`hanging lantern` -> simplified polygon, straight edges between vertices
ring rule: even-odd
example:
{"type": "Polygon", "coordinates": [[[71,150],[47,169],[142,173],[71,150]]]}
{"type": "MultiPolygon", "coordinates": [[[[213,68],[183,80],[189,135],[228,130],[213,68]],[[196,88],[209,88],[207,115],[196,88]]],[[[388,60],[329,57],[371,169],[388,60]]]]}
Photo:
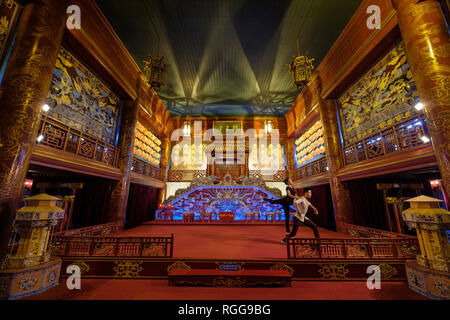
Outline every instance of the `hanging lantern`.
{"type": "Polygon", "coordinates": [[[147,80],[149,85],[156,90],[157,88],[158,90],[165,85],[165,76],[168,69],[169,65],[163,62],[164,57],[159,58],[155,58],[150,55],[148,61],[144,60],[145,67],[144,69],[147,80]]]}
{"type": "Polygon", "coordinates": [[[312,71],[314,67],[312,62],[316,59],[309,59],[307,55],[304,56],[300,55],[299,44],[298,39],[297,42],[298,56],[292,56],[293,59],[291,63],[287,65],[289,68],[289,73],[291,73],[293,80],[293,84],[299,89],[307,84],[310,80],[312,75],[312,71]]]}

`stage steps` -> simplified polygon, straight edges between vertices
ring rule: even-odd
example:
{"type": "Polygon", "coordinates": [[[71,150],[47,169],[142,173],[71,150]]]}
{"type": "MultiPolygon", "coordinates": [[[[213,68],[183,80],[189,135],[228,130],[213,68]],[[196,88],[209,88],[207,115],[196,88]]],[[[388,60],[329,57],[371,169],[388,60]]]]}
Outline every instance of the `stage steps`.
{"type": "Polygon", "coordinates": [[[292,274],[286,270],[245,270],[229,271],[210,269],[175,269],[168,272],[169,286],[199,286],[222,287],[291,287],[292,274]]]}

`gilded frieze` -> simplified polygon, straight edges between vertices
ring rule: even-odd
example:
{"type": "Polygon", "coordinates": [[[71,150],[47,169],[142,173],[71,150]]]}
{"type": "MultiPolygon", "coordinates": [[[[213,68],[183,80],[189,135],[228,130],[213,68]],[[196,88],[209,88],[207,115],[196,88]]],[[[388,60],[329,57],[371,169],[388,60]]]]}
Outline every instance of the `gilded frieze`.
{"type": "Polygon", "coordinates": [[[110,144],[115,144],[119,114],[119,98],[96,76],[91,72],[69,52],[61,47],[54,71],[52,82],[47,99],[47,103],[50,107],[49,116],[58,120],[73,128],[90,135],[110,144]]]}
{"type": "Polygon", "coordinates": [[[414,107],[418,98],[418,94],[411,70],[407,60],[403,43],[399,43],[348,90],[339,99],[342,130],[345,144],[350,144],[395,123],[414,115],[417,112],[414,107]]]}
{"type": "Polygon", "coordinates": [[[3,60],[3,58],[7,50],[8,40],[10,36],[13,29],[16,18],[19,12],[19,5],[16,1],[10,0],[0,0],[0,64],[3,60]]]}

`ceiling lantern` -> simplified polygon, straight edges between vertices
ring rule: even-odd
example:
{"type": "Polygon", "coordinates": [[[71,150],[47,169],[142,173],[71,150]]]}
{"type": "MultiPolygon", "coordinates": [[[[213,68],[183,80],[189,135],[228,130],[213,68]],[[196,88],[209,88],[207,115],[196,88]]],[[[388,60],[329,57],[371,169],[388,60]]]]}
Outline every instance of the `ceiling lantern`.
{"type": "Polygon", "coordinates": [[[147,80],[149,85],[156,90],[158,90],[165,85],[165,76],[168,70],[169,65],[163,62],[164,57],[158,58],[149,56],[149,61],[145,60],[143,61],[145,65],[144,70],[147,80]]]}
{"type": "Polygon", "coordinates": [[[292,76],[293,80],[293,84],[299,89],[305,86],[310,80],[312,75],[312,71],[314,67],[312,62],[316,59],[309,59],[307,55],[304,56],[300,55],[299,42],[297,38],[298,57],[293,56],[291,63],[287,65],[289,68],[289,72],[292,76]]]}

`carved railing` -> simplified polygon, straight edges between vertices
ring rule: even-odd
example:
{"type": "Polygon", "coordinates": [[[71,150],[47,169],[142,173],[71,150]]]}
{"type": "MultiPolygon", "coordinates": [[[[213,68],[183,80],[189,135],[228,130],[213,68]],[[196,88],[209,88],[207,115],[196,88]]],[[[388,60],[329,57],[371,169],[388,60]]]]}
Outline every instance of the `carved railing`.
{"type": "Polygon", "coordinates": [[[288,259],[393,259],[402,260],[415,259],[416,255],[419,251],[419,245],[417,239],[403,239],[399,238],[395,239],[389,238],[372,239],[366,238],[340,239],[328,239],[324,238],[316,239],[297,239],[288,239],[287,246],[287,251],[288,259]]]}
{"type": "Polygon", "coordinates": [[[150,164],[135,157],[133,157],[132,168],[131,166],[131,171],[136,173],[154,178],[160,180],[162,175],[161,168],[156,167],[150,164]]]}
{"type": "Polygon", "coordinates": [[[184,181],[186,182],[195,180],[200,179],[206,177],[206,171],[204,170],[169,170],[168,177],[169,177],[169,181],[176,182],[180,182],[184,181]]]}
{"type": "Polygon", "coordinates": [[[325,156],[321,158],[305,165],[296,169],[295,172],[295,178],[296,180],[311,176],[317,175],[328,171],[327,169],[328,167],[326,158],[325,156]]]}
{"type": "Polygon", "coordinates": [[[249,170],[249,177],[254,178],[259,178],[263,180],[264,181],[266,181],[271,182],[269,181],[279,182],[283,181],[287,176],[288,178],[288,172],[285,170],[279,170],[275,173],[272,173],[270,170],[268,176],[264,170],[249,170]]]}
{"type": "Polygon", "coordinates": [[[54,254],[59,256],[82,257],[117,257],[164,258],[171,258],[173,255],[173,234],[169,237],[81,237],[75,237],[69,236],[55,237],[54,254]]]}
{"type": "Polygon", "coordinates": [[[408,235],[397,233],[371,228],[349,224],[344,224],[345,234],[355,237],[360,238],[396,238],[415,239],[416,237],[408,235]]]}
{"type": "Polygon", "coordinates": [[[102,236],[112,234],[116,232],[116,223],[112,222],[113,223],[109,223],[98,225],[75,229],[68,230],[56,233],[53,235],[58,236],[102,236]]]}
{"type": "Polygon", "coordinates": [[[411,149],[424,144],[421,137],[426,135],[427,130],[424,115],[419,115],[396,124],[366,138],[344,147],[342,153],[344,165],[347,165],[358,162],[371,159],[403,150],[411,149]]]}
{"type": "Polygon", "coordinates": [[[60,150],[66,151],[82,157],[105,163],[112,166],[117,166],[118,154],[117,148],[94,137],[72,128],[59,121],[44,115],[40,125],[39,135],[44,136],[38,143],[60,150]]]}

